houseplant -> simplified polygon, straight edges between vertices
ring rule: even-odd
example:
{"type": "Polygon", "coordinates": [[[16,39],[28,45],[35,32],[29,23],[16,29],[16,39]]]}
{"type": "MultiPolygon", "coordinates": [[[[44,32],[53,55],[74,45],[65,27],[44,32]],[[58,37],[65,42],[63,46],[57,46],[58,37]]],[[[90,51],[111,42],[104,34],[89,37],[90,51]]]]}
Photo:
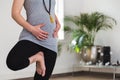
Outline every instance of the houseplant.
{"type": "Polygon", "coordinates": [[[72,29],[70,29],[74,27],[70,25],[67,25],[66,23],[65,27],[65,31],[72,31],[73,35],[73,37],[72,41],[71,46],[74,50],[77,53],[81,53],[83,50],[84,49],[87,47],[87,48],[91,48],[91,46],[94,46],[95,37],[97,32],[101,30],[113,29],[111,28],[115,25],[113,24],[116,24],[116,20],[111,17],[108,16],[103,14],[103,13],[98,12],[94,12],[90,14],[86,13],[82,13],[78,16],[65,16],[65,22],[71,22],[77,26],[76,28],[72,29]]]}

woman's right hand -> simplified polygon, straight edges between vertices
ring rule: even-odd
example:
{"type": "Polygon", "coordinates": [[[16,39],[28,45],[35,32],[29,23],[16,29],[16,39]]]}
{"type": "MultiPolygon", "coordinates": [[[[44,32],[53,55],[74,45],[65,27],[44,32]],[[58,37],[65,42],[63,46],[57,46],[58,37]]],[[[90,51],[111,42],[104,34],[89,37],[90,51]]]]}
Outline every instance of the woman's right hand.
{"type": "Polygon", "coordinates": [[[32,26],[32,31],[31,32],[36,38],[40,40],[44,40],[48,38],[48,32],[42,30],[41,27],[44,27],[45,24],[40,24],[38,25],[37,25],[33,27],[32,26]]]}

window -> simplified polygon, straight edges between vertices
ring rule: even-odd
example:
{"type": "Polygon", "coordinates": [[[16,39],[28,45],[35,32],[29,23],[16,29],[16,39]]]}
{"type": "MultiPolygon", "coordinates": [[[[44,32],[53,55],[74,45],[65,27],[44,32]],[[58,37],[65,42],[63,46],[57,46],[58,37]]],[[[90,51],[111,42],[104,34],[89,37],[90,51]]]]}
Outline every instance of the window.
{"type": "Polygon", "coordinates": [[[63,21],[64,17],[64,5],[63,0],[56,0],[56,14],[60,22],[61,26],[61,28],[58,34],[60,40],[63,39],[64,39],[64,34],[63,23],[64,19],[63,21]]]}

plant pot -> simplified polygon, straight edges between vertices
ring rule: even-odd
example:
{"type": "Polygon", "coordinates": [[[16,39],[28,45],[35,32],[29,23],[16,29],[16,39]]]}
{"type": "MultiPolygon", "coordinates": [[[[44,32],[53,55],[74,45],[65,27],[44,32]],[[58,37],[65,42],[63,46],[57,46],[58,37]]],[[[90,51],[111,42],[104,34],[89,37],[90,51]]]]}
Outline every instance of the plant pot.
{"type": "MultiPolygon", "coordinates": [[[[92,64],[96,64],[99,52],[100,53],[102,53],[102,46],[87,46],[83,48],[81,54],[81,59],[85,62],[91,62],[92,64]]],[[[100,57],[101,59],[103,58],[101,57],[100,57]]]]}

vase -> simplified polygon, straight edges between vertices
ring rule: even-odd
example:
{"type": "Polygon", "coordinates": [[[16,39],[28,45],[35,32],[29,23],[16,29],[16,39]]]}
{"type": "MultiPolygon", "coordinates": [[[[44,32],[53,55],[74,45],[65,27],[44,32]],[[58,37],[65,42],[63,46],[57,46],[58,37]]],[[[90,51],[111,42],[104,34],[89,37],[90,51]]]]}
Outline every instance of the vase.
{"type": "Polygon", "coordinates": [[[104,47],[100,46],[86,46],[82,49],[81,54],[81,58],[84,62],[88,63],[86,62],[91,62],[91,64],[96,64],[97,61],[98,63],[98,57],[100,61],[101,59],[102,61],[102,54],[101,56],[102,52],[102,48],[104,47]],[[99,57],[97,56],[100,55],[99,57]]]}

